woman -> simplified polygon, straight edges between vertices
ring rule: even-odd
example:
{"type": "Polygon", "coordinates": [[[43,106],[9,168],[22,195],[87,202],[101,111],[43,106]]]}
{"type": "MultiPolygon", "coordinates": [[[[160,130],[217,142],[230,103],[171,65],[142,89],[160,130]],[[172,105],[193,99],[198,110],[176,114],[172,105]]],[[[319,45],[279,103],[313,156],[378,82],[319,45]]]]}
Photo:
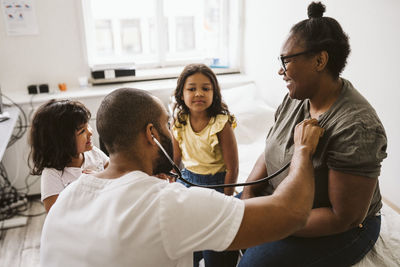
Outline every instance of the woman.
{"type": "MultiPolygon", "coordinates": [[[[321,17],[326,7],[320,3],[310,3],[308,10],[309,19],[304,20],[293,26],[281,52],[280,60],[282,65],[279,71],[289,91],[275,114],[275,123],[268,134],[264,153],[260,156],[247,181],[254,181],[274,172],[290,160],[293,152],[293,129],[297,123],[307,118],[316,118],[325,130],[313,159],[316,187],[313,209],[305,227],[293,235],[283,240],[254,247],[247,250],[242,258],[239,266],[349,266],[358,262],[373,246],[379,236],[380,226],[379,212],[382,205],[378,181],[382,161],[386,156],[386,137],[384,129],[375,111],[368,102],[353,86],[350,82],[340,77],[350,51],[348,38],[337,21],[328,17],[321,17]]],[[[261,194],[270,194],[286,176],[287,172],[270,182],[267,187],[258,186],[246,187],[243,192],[242,199],[261,194]]]]}
{"type": "MultiPolygon", "coordinates": [[[[348,38],[337,21],[333,18],[321,17],[326,7],[320,3],[311,3],[308,8],[309,18],[294,25],[282,49],[280,58],[281,66],[279,73],[283,78],[289,91],[275,113],[275,123],[268,133],[265,150],[257,161],[247,181],[255,181],[275,172],[291,160],[293,152],[293,128],[299,122],[308,118],[316,118],[325,130],[313,158],[315,181],[315,195],[313,207],[305,227],[291,236],[279,241],[264,244],[247,249],[239,263],[239,267],[250,266],[349,266],[358,262],[374,245],[379,235],[380,227],[380,217],[379,212],[382,205],[378,181],[382,161],[386,156],[386,147],[387,141],[384,129],[375,111],[368,102],[353,86],[350,82],[340,77],[350,51],[348,38]]],[[[241,198],[245,199],[260,195],[267,195],[272,193],[287,175],[287,171],[269,182],[267,186],[262,184],[244,188],[241,198]]],[[[212,254],[205,257],[207,266],[226,266],[229,257],[212,254]]]]}

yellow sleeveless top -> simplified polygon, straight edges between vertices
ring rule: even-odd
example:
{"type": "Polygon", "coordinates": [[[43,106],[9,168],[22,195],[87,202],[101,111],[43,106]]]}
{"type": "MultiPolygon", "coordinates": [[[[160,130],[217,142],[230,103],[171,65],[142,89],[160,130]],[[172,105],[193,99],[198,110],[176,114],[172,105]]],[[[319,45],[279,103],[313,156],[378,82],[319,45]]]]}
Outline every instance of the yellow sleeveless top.
{"type": "MultiPolygon", "coordinates": [[[[176,140],[178,141],[182,156],[181,159],[185,168],[192,172],[203,175],[212,174],[225,171],[226,167],[223,158],[222,153],[217,134],[223,129],[228,120],[228,115],[221,114],[211,118],[208,124],[204,129],[197,133],[193,131],[190,122],[190,117],[187,116],[186,121],[186,125],[183,125],[176,121],[172,128],[172,132],[176,140]]],[[[235,123],[231,125],[235,128],[235,123]]]]}

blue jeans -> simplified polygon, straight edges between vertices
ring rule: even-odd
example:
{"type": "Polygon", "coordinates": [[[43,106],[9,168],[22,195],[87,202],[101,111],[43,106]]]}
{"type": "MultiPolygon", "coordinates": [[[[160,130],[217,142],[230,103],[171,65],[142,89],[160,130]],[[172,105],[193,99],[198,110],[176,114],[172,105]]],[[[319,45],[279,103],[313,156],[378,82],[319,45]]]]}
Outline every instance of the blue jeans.
{"type": "MultiPolygon", "coordinates": [[[[199,174],[194,173],[186,169],[182,169],[182,177],[190,182],[201,185],[207,185],[224,184],[226,172],[221,172],[214,174],[205,175],[199,174]]],[[[178,179],[177,182],[181,183],[187,187],[190,187],[190,185],[178,179]]],[[[224,188],[217,188],[219,189],[214,189],[219,192],[224,193],[224,188]]]]}
{"type": "MultiPolygon", "coordinates": [[[[362,228],[357,227],[336,235],[314,238],[304,238],[291,236],[278,241],[263,244],[247,249],[240,261],[238,267],[252,267],[277,266],[281,267],[290,266],[297,266],[301,267],[306,266],[319,267],[350,266],[360,261],[374,245],[379,235],[381,220],[380,216],[373,216],[364,220],[362,228]]],[[[237,257],[237,253],[223,254],[216,252],[204,256],[208,266],[235,266],[234,264],[230,265],[221,265],[222,262],[234,262],[237,257]]]]}
{"type": "MultiPolygon", "coordinates": [[[[220,172],[213,175],[212,174],[208,175],[197,174],[190,171],[186,169],[184,169],[180,172],[182,172],[182,177],[190,182],[201,185],[205,185],[224,184],[226,172],[220,172]]],[[[193,259],[193,265],[194,267],[198,267],[199,266],[199,262],[203,257],[203,253],[200,251],[196,251],[198,252],[194,252],[193,259]]],[[[186,187],[190,187],[190,185],[178,179],[177,182],[178,182],[186,186],[186,187]]],[[[215,190],[221,193],[224,193],[224,188],[219,188],[215,190]]]]}

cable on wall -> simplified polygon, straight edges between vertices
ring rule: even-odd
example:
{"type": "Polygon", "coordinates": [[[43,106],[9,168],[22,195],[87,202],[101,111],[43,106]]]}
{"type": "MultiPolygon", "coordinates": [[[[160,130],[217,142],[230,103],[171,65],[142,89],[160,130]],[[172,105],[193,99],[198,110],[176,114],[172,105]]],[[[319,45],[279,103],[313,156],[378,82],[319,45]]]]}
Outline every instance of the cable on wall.
{"type": "MultiPolygon", "coordinates": [[[[26,187],[22,188],[27,192],[22,192],[14,187],[10,182],[7,172],[2,162],[0,162],[0,232],[3,229],[4,221],[18,215],[27,216],[20,213],[28,210],[28,200],[27,195],[32,184],[28,184],[27,180],[29,175],[25,178],[25,183],[26,187]]],[[[7,149],[8,148],[15,144],[18,140],[22,138],[26,132],[28,127],[28,120],[26,115],[24,111],[21,106],[15,103],[12,99],[2,93],[1,96],[9,100],[13,104],[4,106],[15,106],[21,111],[18,117],[17,124],[14,128],[12,135],[7,145],[7,149]]],[[[0,234],[0,240],[4,237],[4,233],[2,231],[0,234]]]]}

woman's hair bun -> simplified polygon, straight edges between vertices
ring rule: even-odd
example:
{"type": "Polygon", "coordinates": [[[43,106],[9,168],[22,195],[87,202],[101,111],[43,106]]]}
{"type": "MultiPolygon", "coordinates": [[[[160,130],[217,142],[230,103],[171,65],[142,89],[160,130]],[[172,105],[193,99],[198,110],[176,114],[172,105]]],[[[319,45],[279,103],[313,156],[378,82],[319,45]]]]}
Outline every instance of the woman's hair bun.
{"type": "Polygon", "coordinates": [[[308,12],[308,16],[311,20],[311,18],[318,18],[322,17],[323,13],[326,11],[326,7],[320,2],[312,2],[308,7],[307,14],[308,12]]]}

